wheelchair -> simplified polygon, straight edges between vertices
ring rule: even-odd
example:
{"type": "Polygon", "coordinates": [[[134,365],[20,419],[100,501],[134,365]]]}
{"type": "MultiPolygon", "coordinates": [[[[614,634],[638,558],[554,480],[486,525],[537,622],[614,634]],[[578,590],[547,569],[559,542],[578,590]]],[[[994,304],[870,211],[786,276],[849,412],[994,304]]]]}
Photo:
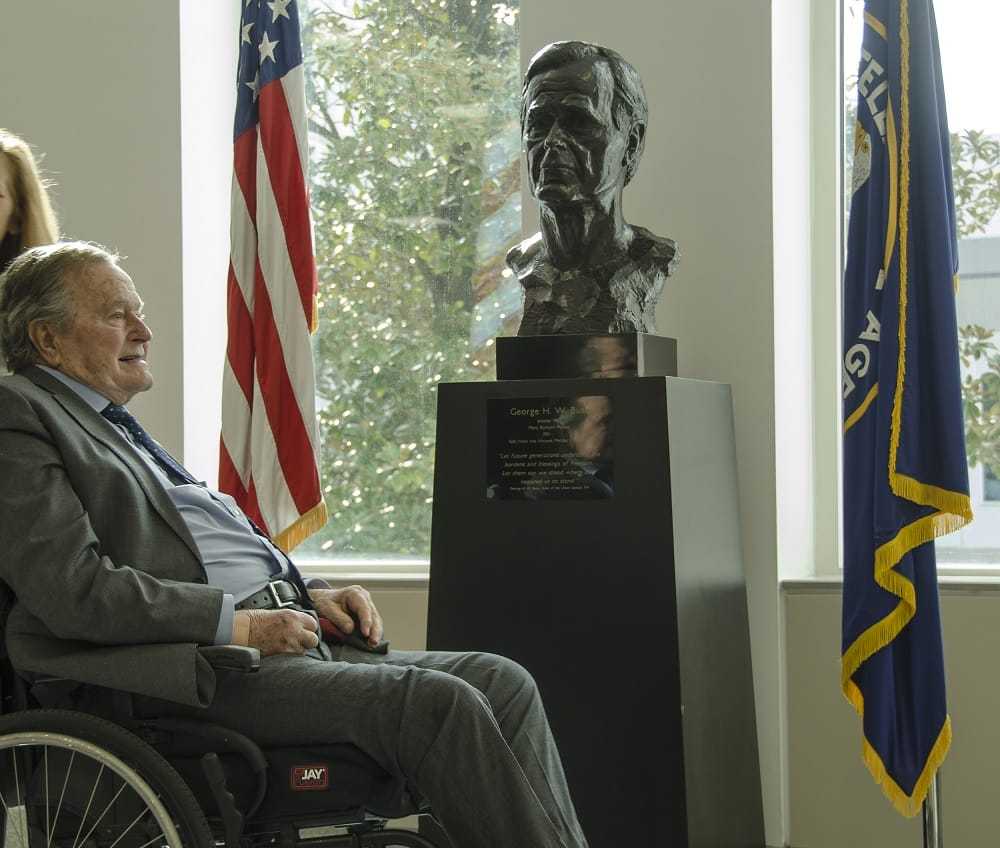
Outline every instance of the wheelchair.
{"type": "MultiPolygon", "coordinates": [[[[446,835],[421,806],[368,756],[350,744],[263,749],[241,734],[220,726],[191,720],[134,718],[128,693],[102,691],[108,705],[94,712],[60,708],[73,681],[43,679],[29,688],[0,653],[0,801],[3,807],[3,848],[306,848],[451,848],[446,835]],[[432,836],[388,826],[390,816],[421,815],[421,831],[431,830],[432,836]]],[[[214,645],[200,650],[212,665],[253,674],[261,661],[257,649],[214,645]]]]}

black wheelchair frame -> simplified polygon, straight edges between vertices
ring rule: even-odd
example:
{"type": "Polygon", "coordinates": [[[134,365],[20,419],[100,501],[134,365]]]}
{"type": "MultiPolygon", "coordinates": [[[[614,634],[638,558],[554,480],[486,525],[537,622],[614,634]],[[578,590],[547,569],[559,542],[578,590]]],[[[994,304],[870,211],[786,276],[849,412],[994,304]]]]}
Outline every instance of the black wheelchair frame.
{"type": "MultiPolygon", "coordinates": [[[[203,722],[168,718],[135,718],[127,693],[107,692],[107,707],[94,712],[41,706],[60,702],[61,694],[73,686],[71,681],[43,680],[29,688],[4,657],[0,671],[0,801],[3,807],[3,848],[213,848],[219,844],[231,848],[391,848],[451,848],[447,837],[425,809],[418,808],[400,785],[359,749],[347,744],[266,749],[231,729],[203,722]],[[386,811],[423,816],[421,830],[430,829],[434,837],[390,826],[386,811]]],[[[201,649],[214,666],[254,673],[260,665],[257,649],[226,646],[201,649]]]]}

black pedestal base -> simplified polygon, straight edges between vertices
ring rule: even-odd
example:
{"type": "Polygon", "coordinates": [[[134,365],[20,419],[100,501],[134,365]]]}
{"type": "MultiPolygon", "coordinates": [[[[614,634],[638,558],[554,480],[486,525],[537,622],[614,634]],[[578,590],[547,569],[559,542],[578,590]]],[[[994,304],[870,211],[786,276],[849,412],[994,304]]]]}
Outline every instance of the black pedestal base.
{"type": "Polygon", "coordinates": [[[430,649],[493,651],[523,663],[538,681],[563,759],[577,811],[592,848],[720,848],[761,848],[764,839],[745,586],[741,557],[731,402],[728,386],[674,378],[629,378],[613,380],[542,380],[440,385],[433,519],[428,643],[430,649]],[[488,457],[487,410],[491,401],[576,396],[607,396],[614,413],[613,496],[596,499],[487,499],[488,457]]]}

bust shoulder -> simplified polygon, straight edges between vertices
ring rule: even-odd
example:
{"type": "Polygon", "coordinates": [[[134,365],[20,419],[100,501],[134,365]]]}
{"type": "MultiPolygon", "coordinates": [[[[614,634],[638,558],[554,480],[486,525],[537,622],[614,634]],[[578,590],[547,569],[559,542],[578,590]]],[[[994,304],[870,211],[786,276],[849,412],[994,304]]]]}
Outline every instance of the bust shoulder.
{"type": "Polygon", "coordinates": [[[545,257],[545,246],[540,232],[512,247],[506,255],[506,263],[518,276],[533,263],[537,260],[545,257]]]}
{"type": "Polygon", "coordinates": [[[679,254],[676,243],[673,239],[659,236],[640,226],[632,225],[633,239],[629,249],[630,258],[638,262],[648,262],[664,271],[669,275],[673,270],[679,259],[679,254]]]}

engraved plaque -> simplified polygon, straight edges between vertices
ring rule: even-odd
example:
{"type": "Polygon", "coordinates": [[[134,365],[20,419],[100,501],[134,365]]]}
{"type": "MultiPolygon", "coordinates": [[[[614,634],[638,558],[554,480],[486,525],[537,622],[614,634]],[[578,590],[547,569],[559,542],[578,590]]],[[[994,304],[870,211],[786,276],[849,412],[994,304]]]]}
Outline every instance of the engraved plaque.
{"type": "Polygon", "coordinates": [[[493,500],[586,500],[612,498],[614,491],[614,421],[612,400],[608,395],[590,394],[564,397],[512,398],[492,398],[487,401],[487,498],[493,500]]]}

